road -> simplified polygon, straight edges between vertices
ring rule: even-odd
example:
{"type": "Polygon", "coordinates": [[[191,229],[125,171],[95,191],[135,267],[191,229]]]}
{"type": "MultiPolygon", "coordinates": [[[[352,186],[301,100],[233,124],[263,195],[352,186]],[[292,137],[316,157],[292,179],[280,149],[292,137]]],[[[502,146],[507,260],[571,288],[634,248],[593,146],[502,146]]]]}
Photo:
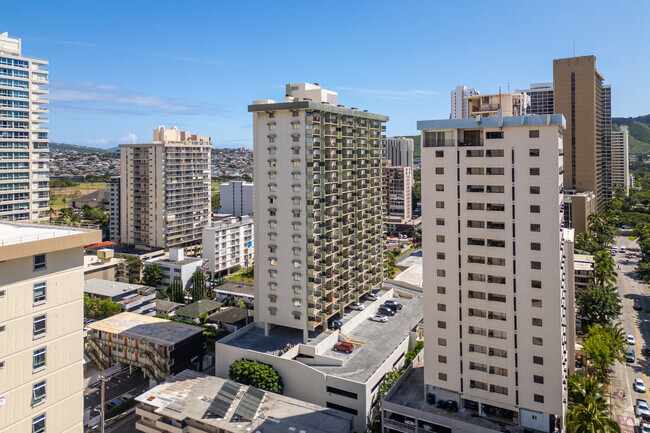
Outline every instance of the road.
{"type": "MultiPolygon", "coordinates": [[[[614,372],[611,377],[612,393],[612,407],[615,419],[620,424],[622,433],[634,433],[638,420],[634,415],[634,406],[637,398],[650,401],[650,394],[635,392],[632,385],[635,378],[642,378],[646,385],[646,390],[650,384],[647,374],[650,374],[650,356],[646,357],[641,353],[646,341],[650,344],[650,322],[648,313],[650,309],[650,294],[647,284],[636,279],[635,270],[637,264],[640,259],[640,252],[629,252],[625,254],[619,253],[614,257],[617,265],[619,294],[622,300],[622,310],[621,321],[626,334],[634,335],[636,342],[634,349],[637,360],[633,363],[617,363],[614,367],[614,372]],[[635,311],[633,308],[634,299],[639,299],[643,310],[635,311]]],[[[638,249],[636,242],[620,235],[615,242],[618,247],[625,246],[628,251],[632,248],[638,249]]]]}

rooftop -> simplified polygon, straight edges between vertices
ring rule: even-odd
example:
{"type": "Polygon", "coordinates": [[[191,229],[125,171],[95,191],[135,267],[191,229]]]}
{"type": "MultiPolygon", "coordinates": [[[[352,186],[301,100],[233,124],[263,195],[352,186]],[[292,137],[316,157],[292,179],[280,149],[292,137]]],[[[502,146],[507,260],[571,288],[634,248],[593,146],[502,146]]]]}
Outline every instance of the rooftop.
{"type": "Polygon", "coordinates": [[[214,291],[221,292],[241,293],[249,295],[254,295],[254,291],[255,292],[253,283],[241,282],[230,282],[217,287],[214,291]]]}
{"type": "MultiPolygon", "coordinates": [[[[235,413],[240,409],[240,404],[249,387],[244,385],[189,370],[185,370],[167,381],[147,391],[136,398],[139,403],[155,407],[155,413],[178,420],[196,420],[202,423],[228,431],[237,431],[261,433],[284,433],[288,432],[303,433],[311,432],[334,433],[347,433],[351,432],[353,416],[347,414],[277,394],[257,390],[261,396],[261,401],[254,413],[252,421],[240,420],[235,413]],[[207,412],[218,393],[227,386],[238,390],[234,398],[218,399],[228,405],[227,412],[224,418],[208,417],[207,412]]],[[[253,413],[254,405],[249,412],[253,413]]]]}
{"type": "Polygon", "coordinates": [[[200,315],[209,313],[216,309],[220,308],[223,304],[219,302],[212,300],[207,299],[203,299],[193,303],[180,308],[174,313],[178,316],[181,316],[195,318],[199,318],[200,315]]]}
{"type": "Polygon", "coordinates": [[[589,270],[594,271],[594,255],[578,254],[574,254],[574,270],[589,270]]]}
{"type": "Polygon", "coordinates": [[[174,260],[167,256],[164,257],[154,258],[147,262],[163,264],[164,263],[173,265],[177,265],[181,266],[197,262],[203,260],[203,258],[197,257],[188,257],[178,261],[174,260]]]}
{"type": "Polygon", "coordinates": [[[131,292],[135,293],[139,290],[147,290],[151,288],[143,285],[125,283],[101,279],[93,278],[85,281],[84,286],[84,292],[99,296],[114,297],[131,292]]]}
{"type": "Polygon", "coordinates": [[[80,234],[94,231],[95,227],[90,229],[51,225],[47,224],[37,224],[6,222],[0,222],[0,247],[10,245],[21,244],[36,241],[80,234]]]}
{"type": "Polygon", "coordinates": [[[165,300],[157,299],[155,300],[156,310],[161,310],[169,312],[173,308],[177,306],[183,306],[184,304],[174,302],[165,300]]]}
{"type": "Polygon", "coordinates": [[[124,312],[117,315],[89,324],[88,327],[95,330],[137,339],[143,339],[153,343],[165,346],[171,346],[195,335],[203,332],[203,328],[192,325],[149,316],[142,315],[128,312],[124,312]]]}
{"type": "Polygon", "coordinates": [[[466,118],[417,121],[417,130],[423,130],[467,129],[478,128],[513,127],[528,126],[539,126],[560,125],[566,128],[566,121],[562,114],[550,114],[548,115],[507,116],[493,117],[486,117],[478,119],[474,118],[466,118]]]}

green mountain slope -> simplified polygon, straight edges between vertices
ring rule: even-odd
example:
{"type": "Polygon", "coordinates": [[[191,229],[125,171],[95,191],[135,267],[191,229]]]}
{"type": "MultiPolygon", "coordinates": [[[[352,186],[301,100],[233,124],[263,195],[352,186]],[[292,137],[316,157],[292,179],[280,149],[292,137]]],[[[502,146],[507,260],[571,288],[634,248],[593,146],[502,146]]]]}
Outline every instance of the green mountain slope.
{"type": "Polygon", "coordinates": [[[650,114],[648,115],[640,116],[633,118],[612,118],[612,124],[615,125],[615,128],[624,125],[628,126],[629,132],[629,153],[632,154],[650,153],[650,114]]]}
{"type": "Polygon", "coordinates": [[[403,136],[406,138],[410,138],[414,140],[414,150],[413,152],[414,156],[419,156],[421,155],[421,151],[420,142],[421,136],[419,135],[415,135],[411,136],[403,136]]]}
{"type": "Polygon", "coordinates": [[[109,150],[93,147],[84,146],[69,144],[61,143],[57,143],[51,142],[49,146],[50,147],[50,151],[55,152],[71,151],[75,151],[82,154],[97,153],[105,153],[109,152],[109,150]]]}

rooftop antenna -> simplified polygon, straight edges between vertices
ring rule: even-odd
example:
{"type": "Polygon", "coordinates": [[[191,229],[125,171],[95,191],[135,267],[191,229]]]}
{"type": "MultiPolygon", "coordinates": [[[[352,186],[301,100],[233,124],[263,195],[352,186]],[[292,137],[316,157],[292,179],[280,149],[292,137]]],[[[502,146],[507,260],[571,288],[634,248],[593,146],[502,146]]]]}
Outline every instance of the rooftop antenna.
{"type": "Polygon", "coordinates": [[[508,81],[508,93],[510,93],[510,84],[508,81]]]}
{"type": "Polygon", "coordinates": [[[573,44],[573,57],[575,57],[575,41],[573,44]]]}

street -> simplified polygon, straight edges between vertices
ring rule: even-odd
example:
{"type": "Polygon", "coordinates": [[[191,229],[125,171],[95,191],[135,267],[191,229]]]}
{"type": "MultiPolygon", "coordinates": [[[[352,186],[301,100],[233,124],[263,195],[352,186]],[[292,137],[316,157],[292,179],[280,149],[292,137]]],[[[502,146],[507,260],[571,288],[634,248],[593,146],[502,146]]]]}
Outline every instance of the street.
{"type": "Polygon", "coordinates": [[[647,388],[650,383],[645,374],[649,372],[650,357],[643,356],[642,349],[648,340],[650,344],[650,325],[648,321],[648,314],[650,310],[650,299],[648,295],[648,285],[635,278],[635,269],[641,255],[639,251],[629,251],[629,248],[638,249],[636,242],[625,237],[621,236],[616,238],[615,244],[619,249],[624,245],[628,251],[624,254],[619,251],[614,258],[617,266],[619,292],[622,302],[621,322],[625,333],[633,335],[636,341],[634,348],[636,359],[635,363],[616,363],[611,379],[612,394],[611,399],[614,417],[621,427],[621,433],[634,433],[640,419],[635,418],[634,411],[635,401],[639,398],[650,402],[650,394],[636,392],[632,385],[635,378],[642,378],[647,388]],[[639,312],[633,309],[634,299],[639,299],[642,308],[639,312]]]}

